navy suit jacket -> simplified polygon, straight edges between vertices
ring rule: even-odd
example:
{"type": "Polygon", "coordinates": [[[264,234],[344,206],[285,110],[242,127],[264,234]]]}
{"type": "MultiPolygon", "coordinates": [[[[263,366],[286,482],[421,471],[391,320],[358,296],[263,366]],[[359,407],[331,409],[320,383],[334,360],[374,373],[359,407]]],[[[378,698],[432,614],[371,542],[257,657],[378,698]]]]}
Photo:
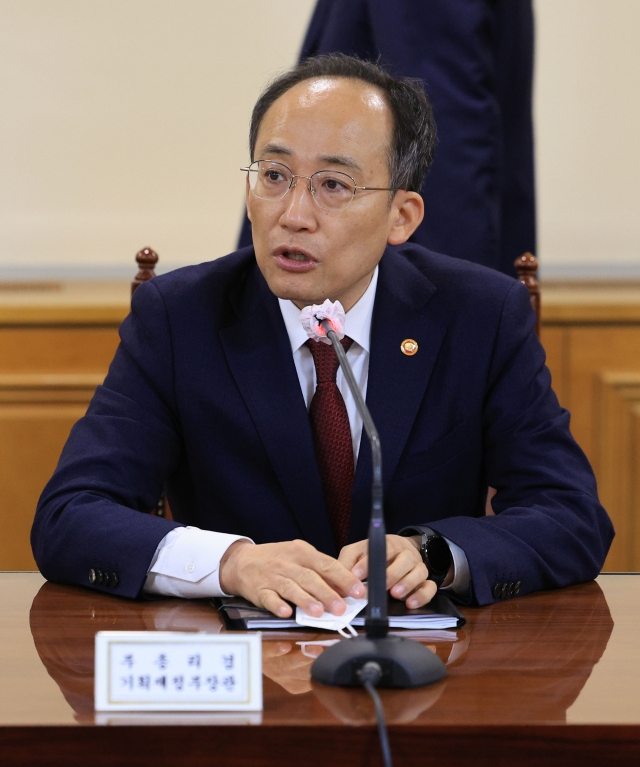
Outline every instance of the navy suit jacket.
{"type": "MultiPolygon", "coordinates": [[[[140,594],[157,544],[179,523],[249,536],[259,543],[302,538],[326,553],[336,556],[307,413],[279,306],[257,267],[251,247],[224,258],[157,277],[136,290],[131,313],[121,326],[121,342],[103,386],[98,388],[85,417],[74,426],[54,475],[42,493],[32,532],[33,553],[44,576],[52,581],[89,585],[89,571],[96,568],[119,575],[117,588],[97,584],[93,587],[133,598],[140,594]],[[149,515],[165,484],[175,521],[149,515]]],[[[468,558],[476,602],[491,603],[496,582],[521,580],[521,593],[593,579],[599,572],[613,536],[612,525],[598,501],[590,465],[569,433],[569,414],[557,405],[526,288],[513,279],[486,268],[407,245],[386,250],[382,258],[373,315],[367,401],[380,433],[384,466],[385,512],[388,533],[410,525],[427,524],[463,548],[468,558]],[[483,515],[487,485],[497,488],[494,517],[483,515]],[[416,356],[403,356],[399,344],[408,337],[420,344],[416,356]]],[[[363,436],[354,483],[350,542],[366,538],[370,509],[371,453],[363,436]]]]}

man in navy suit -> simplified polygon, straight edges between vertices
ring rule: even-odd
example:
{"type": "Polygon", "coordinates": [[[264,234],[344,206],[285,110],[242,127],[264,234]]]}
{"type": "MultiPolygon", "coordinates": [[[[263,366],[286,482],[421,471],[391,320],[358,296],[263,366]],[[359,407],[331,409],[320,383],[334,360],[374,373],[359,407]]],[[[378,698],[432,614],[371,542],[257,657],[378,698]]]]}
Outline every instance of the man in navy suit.
{"type": "Polygon", "coordinates": [[[351,345],[348,354],[382,438],[389,589],[411,607],[428,603],[439,584],[463,601],[481,603],[592,579],[600,571],[614,532],[599,502],[590,465],[570,435],[568,413],[560,408],[552,391],[526,288],[492,270],[405,244],[423,217],[423,201],[418,191],[433,155],[434,129],[429,103],[417,83],[395,79],[373,64],[338,55],[308,60],[270,85],[254,107],[250,136],[252,162],[247,171],[247,201],[255,247],[154,279],[138,289],[108,376],[70,436],[55,473],[42,495],[31,535],[36,560],[45,577],[135,598],[143,592],[190,597],[237,593],[286,617],[292,602],[312,614],[345,612],[343,597],[363,595],[372,455],[345,383],[336,378],[356,462],[345,547],[336,534],[325,498],[332,476],[321,470],[307,410],[317,388],[314,361],[299,321],[300,308],[327,298],[343,303],[351,345]],[[166,485],[175,521],[149,515],[166,485]],[[488,486],[496,488],[492,515],[484,514],[488,486]]]}

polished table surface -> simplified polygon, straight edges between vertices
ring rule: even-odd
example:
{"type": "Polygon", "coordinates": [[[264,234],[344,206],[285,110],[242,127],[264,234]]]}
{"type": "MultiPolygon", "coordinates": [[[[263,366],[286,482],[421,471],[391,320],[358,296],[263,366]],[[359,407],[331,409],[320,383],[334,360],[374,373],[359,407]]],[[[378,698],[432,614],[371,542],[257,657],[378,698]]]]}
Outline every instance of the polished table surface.
{"type": "MultiPolygon", "coordinates": [[[[205,601],[129,601],[83,589],[47,583],[38,573],[1,573],[0,578],[0,764],[76,765],[263,765],[381,764],[372,704],[363,690],[328,688],[310,681],[313,646],[306,645],[306,656],[297,642],[324,639],[333,635],[296,632],[263,635],[264,711],[260,714],[100,714],[93,710],[94,634],[101,630],[224,631],[215,610],[205,601]]],[[[434,686],[416,690],[382,690],[395,764],[479,765],[578,764],[640,765],[640,576],[610,574],[579,586],[517,598],[482,608],[463,608],[468,624],[456,632],[432,632],[422,640],[447,663],[448,678],[434,686]]]]}

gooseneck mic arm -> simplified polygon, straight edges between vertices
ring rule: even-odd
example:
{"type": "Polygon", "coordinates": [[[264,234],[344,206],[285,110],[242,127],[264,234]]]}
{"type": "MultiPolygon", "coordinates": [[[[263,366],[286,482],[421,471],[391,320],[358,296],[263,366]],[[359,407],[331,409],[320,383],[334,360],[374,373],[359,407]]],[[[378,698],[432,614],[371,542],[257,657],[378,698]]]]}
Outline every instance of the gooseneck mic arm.
{"type": "Polygon", "coordinates": [[[437,682],[446,675],[445,666],[437,656],[418,642],[388,633],[386,581],[386,539],[383,515],[383,494],[381,448],[379,436],[339,339],[330,322],[315,315],[334,348],[371,444],[373,472],[372,495],[372,509],[368,543],[369,563],[368,572],[368,600],[365,624],[366,635],[341,641],[325,649],[312,665],[311,676],[315,681],[332,686],[376,686],[406,688],[417,687],[437,682]]]}
{"type": "Polygon", "coordinates": [[[386,590],[386,534],[383,513],[382,455],[379,435],[362,394],[354,376],[353,371],[338,336],[326,319],[321,320],[321,324],[332,344],[363,423],[364,428],[371,445],[373,474],[372,485],[372,505],[368,539],[368,599],[365,623],[366,635],[370,638],[380,638],[386,636],[388,632],[387,599],[386,590]]]}

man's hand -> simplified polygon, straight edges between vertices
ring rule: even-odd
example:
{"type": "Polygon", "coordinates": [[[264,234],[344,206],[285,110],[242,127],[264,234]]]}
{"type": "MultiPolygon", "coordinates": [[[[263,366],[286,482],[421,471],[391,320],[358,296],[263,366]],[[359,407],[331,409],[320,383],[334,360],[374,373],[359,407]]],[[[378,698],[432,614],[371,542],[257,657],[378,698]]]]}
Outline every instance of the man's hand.
{"type": "MultiPolygon", "coordinates": [[[[433,581],[427,581],[428,571],[420,556],[418,539],[414,537],[405,537],[394,535],[386,535],[387,572],[386,577],[386,586],[394,598],[406,600],[407,607],[413,610],[428,603],[436,595],[437,587],[433,581]]],[[[360,580],[368,575],[368,539],[344,547],[341,551],[338,560],[360,580]]]]}
{"type": "Polygon", "coordinates": [[[301,540],[257,545],[240,540],[231,545],[221,560],[219,578],[222,590],[227,593],[242,596],[257,606],[261,606],[282,617],[290,617],[293,611],[287,601],[295,604],[312,616],[320,616],[325,609],[338,616],[345,612],[346,604],[341,597],[348,596],[360,598],[365,596],[365,588],[360,579],[339,561],[320,552],[309,544],[301,540]]]}

